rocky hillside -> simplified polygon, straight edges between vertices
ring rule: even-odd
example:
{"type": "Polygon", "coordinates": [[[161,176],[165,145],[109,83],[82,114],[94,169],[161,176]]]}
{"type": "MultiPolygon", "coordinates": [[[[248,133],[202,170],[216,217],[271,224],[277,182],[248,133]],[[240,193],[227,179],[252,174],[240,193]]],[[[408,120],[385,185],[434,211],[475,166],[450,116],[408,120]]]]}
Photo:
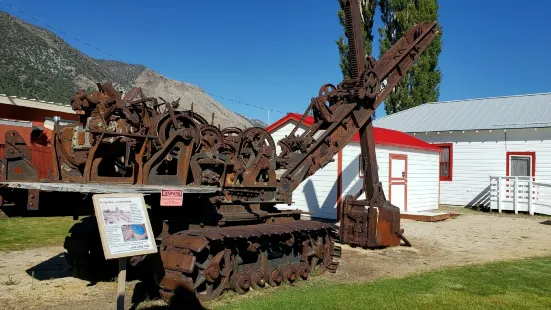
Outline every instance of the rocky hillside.
{"type": "Polygon", "coordinates": [[[189,109],[193,101],[194,110],[210,121],[214,111],[215,115],[214,123],[223,127],[233,126],[241,128],[253,126],[253,122],[247,118],[227,109],[197,86],[167,78],[141,65],[136,65],[110,60],[103,60],[91,58],[68,44],[52,32],[25,22],[5,12],[0,12],[0,85],[0,93],[57,102],[68,102],[78,89],[96,89],[95,82],[109,82],[114,84],[116,88],[123,91],[135,87],[141,87],[146,96],[162,97],[170,101],[180,98],[180,109],[189,109]]]}

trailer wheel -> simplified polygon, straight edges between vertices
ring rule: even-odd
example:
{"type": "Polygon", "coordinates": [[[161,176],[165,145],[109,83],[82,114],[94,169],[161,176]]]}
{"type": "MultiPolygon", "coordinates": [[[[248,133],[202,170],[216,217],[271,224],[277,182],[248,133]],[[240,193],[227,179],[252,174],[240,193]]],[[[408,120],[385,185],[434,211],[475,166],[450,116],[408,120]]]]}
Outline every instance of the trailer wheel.
{"type": "Polygon", "coordinates": [[[65,256],[66,260],[73,270],[73,276],[94,281],[109,280],[116,276],[118,268],[117,260],[106,260],[104,256],[98,228],[95,216],[91,216],[83,219],[77,223],[69,230],[70,236],[65,237],[64,247],[66,251],[65,256]]]}

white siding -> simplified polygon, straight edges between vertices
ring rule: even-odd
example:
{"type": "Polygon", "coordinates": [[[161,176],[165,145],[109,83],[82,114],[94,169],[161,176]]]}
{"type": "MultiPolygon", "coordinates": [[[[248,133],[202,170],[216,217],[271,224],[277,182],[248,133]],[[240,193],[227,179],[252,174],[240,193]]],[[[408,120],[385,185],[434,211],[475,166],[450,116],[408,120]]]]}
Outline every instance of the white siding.
{"type": "MultiPolygon", "coordinates": [[[[420,150],[382,146],[377,146],[376,153],[379,169],[379,176],[388,200],[389,172],[389,154],[408,154],[408,182],[407,195],[408,211],[416,211],[438,209],[438,186],[439,178],[438,171],[439,153],[420,150]]],[[[337,219],[337,186],[338,164],[336,155],[335,160],[301,183],[293,193],[293,202],[292,206],[280,205],[276,207],[283,209],[297,209],[314,213],[310,216],[333,219],[337,219]]],[[[361,153],[359,143],[352,142],[343,149],[342,162],[342,197],[348,194],[355,195],[362,187],[363,179],[359,178],[359,164],[358,160],[361,153]]],[[[293,129],[297,122],[291,121],[271,133],[276,143],[293,129]]],[[[302,133],[302,128],[297,133],[302,133]]]]}
{"type": "Polygon", "coordinates": [[[489,202],[489,196],[490,176],[506,176],[506,152],[536,152],[535,174],[540,182],[551,182],[551,128],[541,128],[537,130],[532,129],[523,129],[495,130],[491,132],[487,130],[476,132],[456,132],[452,133],[448,132],[421,134],[415,136],[430,143],[453,143],[453,168],[452,181],[441,181],[440,188],[440,203],[444,204],[464,206],[481,205],[487,206],[489,202]]]}
{"type": "MultiPolygon", "coordinates": [[[[389,159],[391,154],[407,155],[408,159],[407,166],[408,171],[407,190],[407,211],[415,211],[432,210],[438,208],[438,187],[439,173],[438,168],[439,158],[439,154],[435,152],[384,146],[377,146],[376,149],[377,162],[379,167],[379,176],[386,198],[389,199],[389,159]]],[[[343,152],[343,197],[347,195],[354,195],[361,189],[364,180],[358,176],[360,148],[359,143],[352,143],[347,146],[343,152]]]]}

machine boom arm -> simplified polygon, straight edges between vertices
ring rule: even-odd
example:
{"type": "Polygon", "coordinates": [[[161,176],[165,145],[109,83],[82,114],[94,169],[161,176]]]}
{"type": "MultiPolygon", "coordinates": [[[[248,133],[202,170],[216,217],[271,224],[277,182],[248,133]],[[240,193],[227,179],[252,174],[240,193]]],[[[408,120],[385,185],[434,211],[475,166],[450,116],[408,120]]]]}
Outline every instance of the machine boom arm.
{"type": "Polygon", "coordinates": [[[291,194],[306,178],[333,161],[334,156],[348,144],[356,133],[360,133],[361,150],[365,177],[362,191],[365,192],[365,200],[359,200],[359,195],[345,197],[343,204],[338,206],[338,216],[341,222],[340,229],[341,240],[346,243],[370,247],[399,245],[401,239],[409,244],[400,227],[400,210],[386,200],[378,174],[372,122],[372,116],[377,108],[387,97],[439,32],[436,22],[419,23],[411,28],[377,61],[371,56],[366,57],[363,45],[360,4],[358,0],[342,0],[344,4],[346,34],[348,38],[349,52],[350,76],[336,86],[328,84],[321,86],[318,97],[313,98],[301,120],[287,137],[279,141],[282,152],[279,158],[279,166],[286,168],[280,179],[279,198],[290,203],[291,194]],[[311,114],[314,116],[314,123],[300,135],[294,135],[304,119],[311,114]]]}
{"type": "MultiPolygon", "coordinates": [[[[415,61],[432,41],[438,32],[437,23],[422,23],[414,26],[377,62],[371,57],[367,58],[365,69],[361,70],[358,78],[343,81],[336,88],[331,85],[325,85],[321,88],[319,96],[313,99],[303,117],[313,113],[316,121],[301,136],[293,136],[300,124],[297,124],[291,135],[280,141],[280,145],[287,157],[288,167],[286,171],[282,176],[282,180],[286,179],[290,183],[289,191],[294,190],[304,179],[329,163],[332,159],[353,137],[361,128],[369,123],[374,112],[390,93],[393,88],[413,65],[415,61]],[[381,81],[386,81],[385,87],[381,89],[381,81]]],[[[356,49],[355,53],[361,57],[364,52],[356,49]]],[[[348,40],[354,42],[358,45],[357,40],[348,40]]]]}

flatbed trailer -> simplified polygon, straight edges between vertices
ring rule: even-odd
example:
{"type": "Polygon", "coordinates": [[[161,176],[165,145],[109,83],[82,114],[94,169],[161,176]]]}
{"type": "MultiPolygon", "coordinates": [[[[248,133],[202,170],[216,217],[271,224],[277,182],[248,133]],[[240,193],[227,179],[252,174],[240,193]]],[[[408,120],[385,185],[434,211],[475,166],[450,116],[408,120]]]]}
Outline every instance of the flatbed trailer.
{"type": "Polygon", "coordinates": [[[155,194],[159,194],[163,190],[167,189],[176,190],[180,190],[185,194],[198,194],[215,193],[221,190],[219,187],[207,186],[170,186],[129,184],[117,184],[95,183],[80,183],[58,182],[23,182],[11,181],[9,182],[0,182],[0,188],[9,189],[15,189],[34,190],[46,192],[65,192],[88,193],[98,194],[119,193],[132,193],[155,194]]]}

